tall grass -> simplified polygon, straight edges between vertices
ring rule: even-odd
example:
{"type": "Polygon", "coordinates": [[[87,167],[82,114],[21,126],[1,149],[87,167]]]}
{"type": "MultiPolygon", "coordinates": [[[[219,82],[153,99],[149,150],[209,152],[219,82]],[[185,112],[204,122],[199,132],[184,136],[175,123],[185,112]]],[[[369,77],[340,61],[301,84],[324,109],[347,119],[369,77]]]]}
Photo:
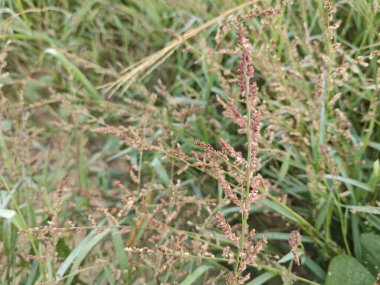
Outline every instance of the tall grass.
{"type": "Polygon", "coordinates": [[[116,0],[62,1],[43,0],[27,1],[0,1],[0,265],[0,284],[285,284],[374,284],[379,271],[380,225],[379,213],[380,151],[379,1],[223,1],[116,0]],[[246,52],[245,60],[251,68],[238,73],[241,50],[246,52]],[[248,90],[255,90],[256,106],[247,99],[248,90]],[[242,44],[240,25],[247,27],[247,40],[242,44]]]}

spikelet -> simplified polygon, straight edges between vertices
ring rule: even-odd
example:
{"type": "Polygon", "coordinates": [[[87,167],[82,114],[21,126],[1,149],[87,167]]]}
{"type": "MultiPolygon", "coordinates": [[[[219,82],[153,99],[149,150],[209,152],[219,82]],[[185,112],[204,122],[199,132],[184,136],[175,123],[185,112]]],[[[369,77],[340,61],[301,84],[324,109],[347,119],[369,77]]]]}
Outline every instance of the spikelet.
{"type": "Polygon", "coordinates": [[[239,199],[233,192],[230,186],[222,177],[219,171],[217,174],[217,177],[218,181],[222,188],[225,194],[230,200],[233,203],[237,206],[242,210],[243,208],[243,204],[239,199]]]}
{"type": "Polygon", "coordinates": [[[291,252],[293,253],[294,257],[294,261],[299,267],[300,263],[298,248],[301,244],[301,241],[302,243],[300,232],[297,230],[295,230],[291,232],[291,236],[288,241],[290,246],[291,246],[291,252]]]}
{"type": "Polygon", "coordinates": [[[216,218],[218,221],[218,225],[223,231],[227,238],[232,242],[237,245],[239,240],[237,236],[232,232],[232,228],[231,227],[227,222],[223,216],[220,212],[217,212],[216,214],[216,218]]]}

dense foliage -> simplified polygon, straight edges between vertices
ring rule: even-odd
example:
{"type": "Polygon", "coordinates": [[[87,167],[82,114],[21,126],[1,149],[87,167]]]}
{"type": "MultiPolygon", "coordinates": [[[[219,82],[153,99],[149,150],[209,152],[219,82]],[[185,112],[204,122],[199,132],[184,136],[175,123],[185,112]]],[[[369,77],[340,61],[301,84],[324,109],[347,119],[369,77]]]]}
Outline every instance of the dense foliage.
{"type": "Polygon", "coordinates": [[[380,272],[380,4],[377,0],[293,0],[242,1],[238,0],[88,0],[84,1],[26,0],[2,0],[0,4],[0,266],[0,284],[320,284],[373,285],[380,272]]]}

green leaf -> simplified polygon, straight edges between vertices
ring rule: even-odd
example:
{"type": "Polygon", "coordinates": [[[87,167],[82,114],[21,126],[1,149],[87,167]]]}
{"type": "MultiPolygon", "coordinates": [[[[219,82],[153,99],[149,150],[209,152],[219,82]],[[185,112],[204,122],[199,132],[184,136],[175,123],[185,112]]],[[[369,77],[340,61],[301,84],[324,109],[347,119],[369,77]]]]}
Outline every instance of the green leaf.
{"type": "Polygon", "coordinates": [[[47,48],[44,52],[51,55],[55,58],[61,63],[68,72],[74,76],[78,81],[82,83],[89,94],[93,99],[98,100],[104,100],[104,98],[100,95],[96,89],[88,79],[82,72],[82,71],[71,62],[61,53],[57,50],[53,48],[47,48]]]}
{"type": "Polygon", "coordinates": [[[365,213],[373,214],[378,215],[380,215],[380,207],[366,206],[354,206],[348,205],[350,206],[344,206],[349,209],[350,209],[352,213],[360,212],[365,213]]]}
{"type": "MultiPolygon", "coordinates": [[[[269,240],[279,240],[288,241],[291,236],[292,235],[288,233],[276,232],[266,232],[262,233],[255,233],[254,238],[254,240],[257,240],[263,238],[264,236],[269,240]]],[[[301,236],[302,242],[303,243],[312,243],[313,241],[310,237],[303,235],[301,236]]]]}
{"type": "Polygon", "coordinates": [[[373,170],[370,178],[368,183],[369,187],[373,193],[375,190],[377,185],[380,181],[380,164],[379,160],[376,160],[373,164],[373,170]]]}
{"type": "Polygon", "coordinates": [[[268,271],[258,276],[248,283],[246,284],[249,285],[257,285],[266,284],[266,282],[275,277],[276,275],[277,277],[277,273],[272,272],[268,271]]]}
{"type": "Polygon", "coordinates": [[[304,259],[303,264],[312,272],[313,272],[316,277],[321,280],[324,280],[326,276],[326,272],[313,260],[308,256],[304,256],[304,259]]]}
{"type": "Polygon", "coordinates": [[[70,249],[66,244],[64,239],[62,238],[61,237],[58,241],[57,246],[57,252],[59,257],[67,258],[67,257],[70,253],[70,249]]]}
{"type": "Polygon", "coordinates": [[[119,268],[124,270],[128,268],[128,258],[124,249],[124,245],[122,237],[116,228],[112,229],[112,239],[114,247],[116,254],[116,258],[119,265],[119,268]]]}
{"type": "Polygon", "coordinates": [[[340,176],[336,176],[329,174],[325,174],[324,176],[326,179],[337,180],[342,182],[346,184],[346,185],[350,185],[354,186],[363,190],[370,191],[374,191],[368,185],[364,183],[353,179],[340,176]]]}
{"type": "Polygon", "coordinates": [[[94,247],[104,238],[112,231],[110,229],[106,229],[105,231],[98,233],[98,229],[94,229],[94,230],[90,232],[88,236],[82,240],[61,265],[57,272],[58,282],[61,277],[65,276],[66,271],[71,267],[68,280],[67,279],[66,284],[71,284],[75,275],[75,273],[79,267],[81,263],[89,253],[93,247],[94,247]]]}
{"type": "Polygon", "coordinates": [[[16,212],[12,210],[4,209],[0,209],[0,218],[4,218],[9,220],[16,215],[16,212]]]}
{"type": "Polygon", "coordinates": [[[376,281],[374,276],[355,258],[347,255],[339,255],[332,259],[329,265],[326,281],[325,280],[325,285],[338,285],[342,284],[347,285],[374,285],[376,281]]]}
{"type": "Polygon", "coordinates": [[[25,230],[27,227],[25,223],[21,217],[16,211],[7,209],[0,209],[0,218],[2,218],[6,219],[16,226],[17,229],[20,230],[25,230]]]}
{"type": "Polygon", "coordinates": [[[12,166],[11,168],[12,162],[11,157],[10,157],[6,142],[6,137],[2,132],[0,128],[0,149],[1,153],[2,163],[3,164],[7,167],[9,172],[13,171],[12,170],[12,166]]]}
{"type": "Polygon", "coordinates": [[[380,151],[380,143],[372,142],[371,143],[370,141],[369,146],[375,149],[380,151]]]}
{"type": "Polygon", "coordinates": [[[31,269],[29,273],[28,278],[26,281],[25,285],[31,285],[36,284],[36,278],[38,273],[39,263],[36,259],[35,261],[33,261],[31,269]]]}
{"type": "Polygon", "coordinates": [[[288,171],[289,167],[290,160],[291,156],[290,152],[287,152],[287,153],[283,161],[283,163],[280,170],[279,177],[279,181],[283,181],[288,171]]]}
{"type": "Polygon", "coordinates": [[[169,186],[169,180],[170,182],[169,176],[166,170],[157,157],[155,157],[151,163],[151,164],[158,174],[160,178],[165,184],[167,186],[169,186]]]}
{"type": "MultiPolygon", "coordinates": [[[[279,260],[278,261],[279,264],[285,263],[290,261],[293,260],[294,260],[294,254],[291,252],[290,252],[285,255],[279,260]]],[[[301,249],[298,250],[300,257],[304,255],[304,251],[301,249]]]]}
{"type": "Polygon", "coordinates": [[[197,282],[199,283],[196,283],[197,279],[205,273],[210,267],[209,265],[202,265],[193,272],[187,276],[185,280],[181,282],[181,285],[199,284],[201,283],[197,282]]]}
{"type": "Polygon", "coordinates": [[[3,132],[7,132],[11,130],[12,128],[12,122],[8,120],[1,120],[0,123],[0,130],[3,132]]]}
{"type": "Polygon", "coordinates": [[[88,189],[89,185],[88,176],[88,172],[87,159],[85,150],[86,146],[86,141],[83,135],[84,134],[80,134],[79,139],[79,154],[78,163],[79,177],[80,185],[82,189],[88,189]]]}
{"type": "Polygon", "coordinates": [[[363,215],[367,221],[372,226],[378,230],[380,230],[380,218],[374,215],[368,214],[364,215],[363,215]]]}
{"type": "Polygon", "coordinates": [[[380,235],[378,235],[370,233],[366,233],[361,235],[360,240],[362,247],[363,254],[362,255],[364,264],[372,274],[377,275],[380,271],[380,235]]]}
{"type": "Polygon", "coordinates": [[[265,198],[261,200],[264,205],[278,213],[284,216],[292,221],[297,222],[298,222],[298,220],[296,216],[285,207],[282,205],[277,204],[271,201],[266,198],[265,198]]]}
{"type": "Polygon", "coordinates": [[[361,222],[360,216],[356,214],[353,214],[352,217],[351,221],[352,233],[352,241],[353,239],[355,257],[359,260],[362,261],[362,248],[360,242],[360,231],[359,226],[361,222]]]}

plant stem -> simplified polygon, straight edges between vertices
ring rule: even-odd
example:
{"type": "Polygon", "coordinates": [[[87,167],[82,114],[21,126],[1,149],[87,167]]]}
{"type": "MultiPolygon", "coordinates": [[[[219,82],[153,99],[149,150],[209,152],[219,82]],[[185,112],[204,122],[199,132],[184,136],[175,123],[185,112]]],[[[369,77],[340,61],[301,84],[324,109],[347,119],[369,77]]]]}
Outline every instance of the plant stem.
{"type": "Polygon", "coordinates": [[[249,196],[251,185],[251,166],[252,144],[251,116],[250,87],[249,76],[245,75],[245,95],[246,99],[247,119],[248,120],[247,125],[247,132],[248,150],[246,162],[247,162],[246,173],[246,188],[244,194],[244,202],[242,212],[242,219],[241,234],[238,247],[237,256],[235,260],[234,273],[235,277],[234,284],[237,284],[237,278],[239,266],[241,261],[240,254],[244,249],[245,237],[248,226],[249,208],[249,196]]]}

